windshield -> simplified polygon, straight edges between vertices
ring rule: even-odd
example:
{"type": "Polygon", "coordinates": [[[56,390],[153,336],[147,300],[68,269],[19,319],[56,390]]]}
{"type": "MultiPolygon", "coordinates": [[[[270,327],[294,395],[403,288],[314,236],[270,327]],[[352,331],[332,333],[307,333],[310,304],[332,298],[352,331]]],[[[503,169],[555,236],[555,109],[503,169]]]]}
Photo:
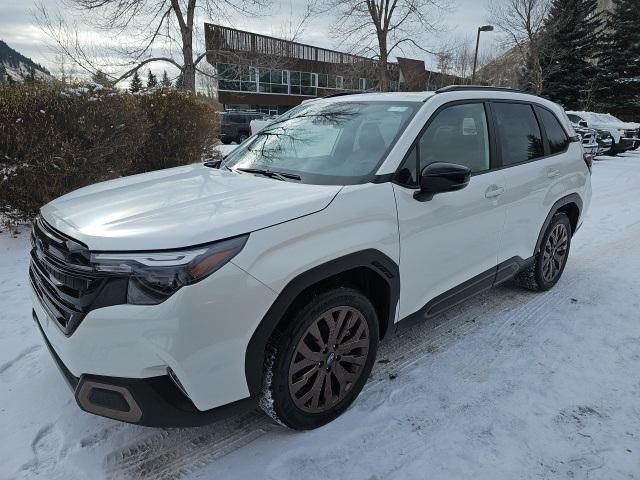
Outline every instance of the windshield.
{"type": "Polygon", "coordinates": [[[223,166],[234,170],[259,169],[298,175],[303,183],[324,184],[355,184],[365,182],[375,171],[421,104],[414,102],[345,102],[336,103],[310,102],[291,115],[285,115],[267,126],[234,152],[224,161],[223,166]]]}

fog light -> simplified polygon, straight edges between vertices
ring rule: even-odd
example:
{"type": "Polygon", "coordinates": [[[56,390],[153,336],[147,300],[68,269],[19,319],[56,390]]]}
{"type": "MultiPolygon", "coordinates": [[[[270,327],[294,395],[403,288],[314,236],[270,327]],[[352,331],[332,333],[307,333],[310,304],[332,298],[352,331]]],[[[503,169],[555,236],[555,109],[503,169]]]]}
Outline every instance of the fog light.
{"type": "Polygon", "coordinates": [[[101,406],[106,408],[123,412],[130,412],[130,407],[123,395],[119,392],[98,388],[92,388],[88,396],[89,401],[95,405],[101,406]]]}

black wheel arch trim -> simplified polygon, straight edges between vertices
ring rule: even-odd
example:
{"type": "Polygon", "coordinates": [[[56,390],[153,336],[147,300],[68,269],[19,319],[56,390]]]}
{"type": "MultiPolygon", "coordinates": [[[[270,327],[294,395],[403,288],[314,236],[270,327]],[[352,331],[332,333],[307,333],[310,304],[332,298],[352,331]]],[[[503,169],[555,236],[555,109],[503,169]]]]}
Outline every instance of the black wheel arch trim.
{"type": "Polygon", "coordinates": [[[305,271],[290,281],[280,293],[258,325],[249,342],[245,354],[245,375],[249,391],[251,396],[259,395],[262,389],[264,356],[267,343],[282,318],[298,296],[308,288],[336,275],[358,268],[364,267],[370,269],[386,282],[389,288],[390,296],[388,304],[388,317],[380,319],[382,329],[384,321],[387,333],[393,332],[397,305],[400,293],[400,284],[399,267],[395,261],[381,251],[374,249],[366,249],[334,259],[305,271]]]}
{"type": "MultiPolygon", "coordinates": [[[[576,193],[571,194],[566,196],[555,202],[551,208],[549,213],[546,218],[539,233],[534,252],[534,255],[540,251],[542,241],[544,234],[548,227],[554,215],[563,207],[572,203],[577,205],[579,217],[583,210],[583,202],[580,196],[576,193]]],[[[577,230],[578,224],[572,234],[573,235],[577,230]]]]}

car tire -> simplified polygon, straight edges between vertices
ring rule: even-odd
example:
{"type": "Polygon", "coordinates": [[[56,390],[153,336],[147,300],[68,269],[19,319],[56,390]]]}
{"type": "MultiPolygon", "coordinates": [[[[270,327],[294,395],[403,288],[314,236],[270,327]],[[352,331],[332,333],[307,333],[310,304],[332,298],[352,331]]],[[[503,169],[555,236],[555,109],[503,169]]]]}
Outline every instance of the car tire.
{"type": "Polygon", "coordinates": [[[261,408],[277,422],[296,430],[307,430],[319,427],[337,418],[353,403],[365,384],[375,361],[379,339],[379,325],[376,311],[369,299],[358,290],[351,288],[336,288],[316,295],[287,319],[284,327],[277,330],[268,342],[265,354],[264,384],[260,404],[261,408]]]}
{"type": "Polygon", "coordinates": [[[245,141],[248,137],[248,135],[244,133],[240,133],[242,134],[239,134],[237,143],[240,144],[245,141]]]}
{"type": "Polygon", "coordinates": [[[561,277],[567,262],[570,249],[572,230],[571,223],[567,215],[563,213],[555,213],[543,236],[540,249],[535,256],[533,264],[516,275],[515,280],[521,287],[536,291],[546,291],[553,287],[561,277]]]}

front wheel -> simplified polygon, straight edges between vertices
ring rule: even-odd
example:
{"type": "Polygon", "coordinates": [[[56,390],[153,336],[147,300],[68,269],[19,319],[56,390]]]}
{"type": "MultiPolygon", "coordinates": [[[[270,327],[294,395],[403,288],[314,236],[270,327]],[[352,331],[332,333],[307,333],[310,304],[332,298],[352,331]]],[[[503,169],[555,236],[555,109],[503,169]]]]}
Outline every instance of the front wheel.
{"type": "Polygon", "coordinates": [[[277,421],[291,428],[301,430],[317,428],[333,420],[345,411],[358,395],[366,382],[375,361],[379,335],[378,320],[375,309],[367,297],[357,290],[349,288],[336,288],[315,297],[302,308],[292,315],[285,327],[276,332],[267,345],[265,364],[263,395],[260,402],[262,409],[277,421]]]}
{"type": "Polygon", "coordinates": [[[516,277],[516,282],[522,286],[531,290],[544,291],[553,287],[559,281],[567,262],[570,248],[572,227],[568,216],[563,213],[557,213],[553,217],[543,236],[540,250],[535,256],[533,265],[519,273],[516,277]]]}

